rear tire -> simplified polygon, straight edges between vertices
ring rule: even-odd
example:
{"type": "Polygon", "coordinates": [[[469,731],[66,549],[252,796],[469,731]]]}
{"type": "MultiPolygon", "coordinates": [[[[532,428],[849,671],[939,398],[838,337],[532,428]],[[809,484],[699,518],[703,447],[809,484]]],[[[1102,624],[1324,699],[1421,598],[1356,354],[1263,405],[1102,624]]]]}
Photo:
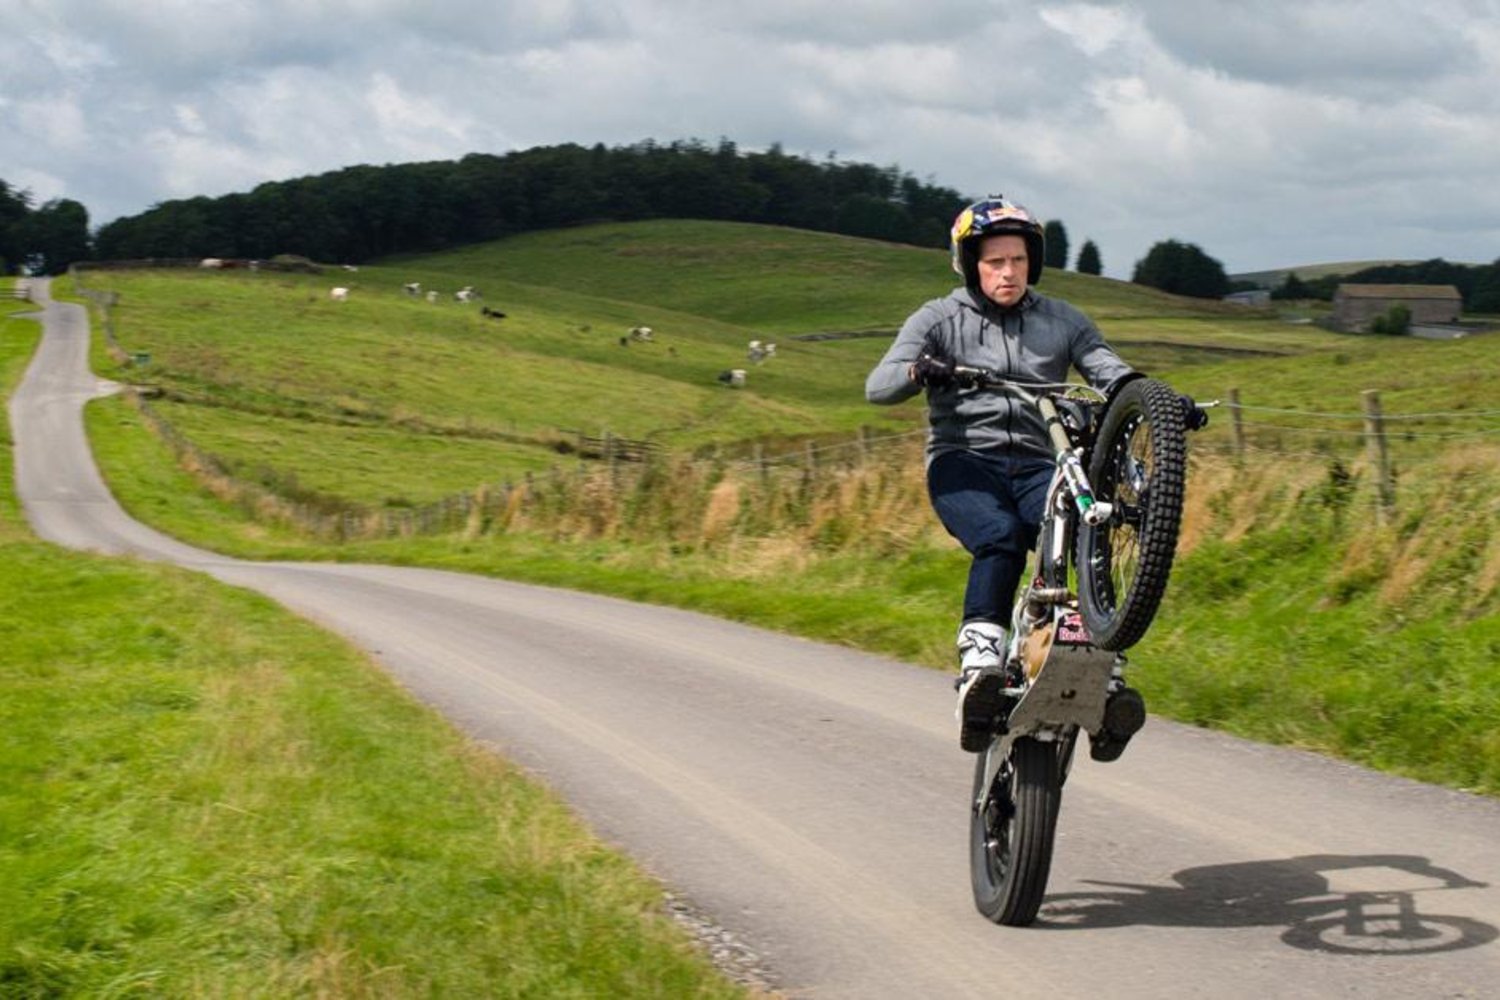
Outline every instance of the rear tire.
{"type": "Polygon", "coordinates": [[[1095,526],[1079,523],[1077,541],[1077,566],[1081,612],[1094,644],[1104,650],[1124,650],[1139,641],[1153,620],[1166,589],[1180,528],[1186,473],[1186,436],[1184,408],[1179,396],[1165,383],[1152,379],[1137,379],[1124,387],[1106,410],[1087,470],[1096,499],[1115,507],[1108,522],[1095,526]]]}
{"type": "Polygon", "coordinates": [[[1057,743],[1022,737],[1012,743],[1009,758],[1002,766],[982,810],[980,806],[987,754],[977,756],[970,833],[971,881],[976,908],[990,921],[1007,926],[1026,926],[1033,922],[1041,905],[1050,869],[1061,796],[1062,773],[1057,743]]]}

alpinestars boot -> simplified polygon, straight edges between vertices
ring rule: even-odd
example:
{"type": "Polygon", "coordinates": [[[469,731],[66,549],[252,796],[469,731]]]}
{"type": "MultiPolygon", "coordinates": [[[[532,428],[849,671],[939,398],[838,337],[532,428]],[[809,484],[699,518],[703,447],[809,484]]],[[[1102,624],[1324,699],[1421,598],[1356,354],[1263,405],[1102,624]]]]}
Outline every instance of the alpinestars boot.
{"type": "Polygon", "coordinates": [[[966,752],[979,752],[985,749],[997,727],[1004,708],[1004,656],[1006,644],[1006,631],[1001,625],[986,621],[964,622],[957,635],[957,647],[960,659],[960,674],[955,685],[958,691],[958,702],[955,715],[960,724],[960,745],[966,752]]]}

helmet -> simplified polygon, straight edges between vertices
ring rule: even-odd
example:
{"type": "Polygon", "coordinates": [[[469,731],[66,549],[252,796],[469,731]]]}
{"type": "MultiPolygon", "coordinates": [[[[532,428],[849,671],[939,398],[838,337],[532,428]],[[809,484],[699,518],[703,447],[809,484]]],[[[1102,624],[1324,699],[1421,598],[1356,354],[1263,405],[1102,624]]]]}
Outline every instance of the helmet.
{"type": "Polygon", "coordinates": [[[1045,247],[1043,226],[1028,210],[1007,200],[1002,195],[995,195],[974,203],[958,214],[951,231],[952,266],[970,288],[978,288],[977,253],[979,242],[986,236],[1011,234],[1021,236],[1026,242],[1028,257],[1028,284],[1036,284],[1041,277],[1045,247]]]}

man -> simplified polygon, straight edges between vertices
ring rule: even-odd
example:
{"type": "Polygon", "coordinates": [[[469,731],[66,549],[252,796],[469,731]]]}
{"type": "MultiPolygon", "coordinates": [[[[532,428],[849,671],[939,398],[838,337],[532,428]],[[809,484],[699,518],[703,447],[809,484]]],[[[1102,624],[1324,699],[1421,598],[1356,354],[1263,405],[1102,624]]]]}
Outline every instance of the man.
{"type": "MultiPolygon", "coordinates": [[[[1006,632],[1028,553],[1035,544],[1055,459],[1038,412],[1013,395],[961,386],[954,376],[954,364],[992,369],[1022,381],[1063,382],[1073,367],[1101,391],[1135,373],[1105,342],[1094,324],[1077,308],[1032,290],[1041,277],[1044,250],[1043,226],[1025,209],[998,196],[977,202],[959,214],[951,232],[952,264],[965,283],[945,297],[927,302],[911,315],[866,381],[866,396],[874,404],[898,404],[926,388],[929,422],[927,473],[930,500],[942,524],[972,555],[958,636],[960,743],[966,751],[983,749],[988,726],[1003,704],[1006,632]]],[[[1145,720],[1143,703],[1132,732],[1145,720]]]]}

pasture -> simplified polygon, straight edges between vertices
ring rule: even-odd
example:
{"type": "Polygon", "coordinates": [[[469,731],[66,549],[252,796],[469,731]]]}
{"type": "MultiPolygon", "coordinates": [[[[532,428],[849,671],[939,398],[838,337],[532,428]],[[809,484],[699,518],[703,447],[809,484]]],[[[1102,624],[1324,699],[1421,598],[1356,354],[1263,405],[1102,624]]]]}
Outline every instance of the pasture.
{"type": "MultiPolygon", "coordinates": [[[[189,539],[242,554],[378,560],[446,566],[675,603],[946,667],[963,557],[926,510],[920,468],[921,406],[868,407],[862,380],[909,308],[952,287],[944,254],[815,234],[709,223],[661,222],[573,229],[323,276],[171,273],[98,274],[124,296],[112,315],[124,348],[152,353],[144,370],[102,361],[106,374],[158,388],[154,407],[237,476],[358,512],[400,510],[463,489],[480,506],[435,530],[316,539],[267,507],[185,471],[122,401],[95,404],[90,425],[110,482],[130,509],[189,539]],[[614,464],[571,447],[579,432],[605,431],[658,445],[655,462],[614,464]],[[486,318],[475,304],[417,301],[401,290],[409,280],[443,290],[475,284],[506,319],[486,318]],[[749,340],[775,340],[778,354],[757,367],[744,358],[749,340]],[[749,370],[745,388],[727,389],[714,377],[731,366],[749,370]],[[653,327],[651,343],[618,343],[637,324],[653,327]],[[348,302],[328,301],[332,281],[352,286],[348,302]]],[[[1500,790],[1500,750],[1474,721],[1500,710],[1493,680],[1500,584],[1496,459],[1500,385],[1491,375],[1500,337],[1434,342],[1332,333],[1261,310],[1186,300],[1103,279],[1048,273],[1041,287],[1088,310],[1127,359],[1204,400],[1239,388],[1246,452],[1234,453],[1226,410],[1193,443],[1195,458],[1179,573],[1160,623],[1139,650],[1148,697],[1171,715],[1265,739],[1298,743],[1463,787],[1500,790]],[[1381,392],[1395,469],[1395,511],[1381,518],[1361,427],[1360,392],[1381,392]],[[1436,697],[1410,697],[1410,663],[1423,661],[1422,684],[1436,697]]]]}

